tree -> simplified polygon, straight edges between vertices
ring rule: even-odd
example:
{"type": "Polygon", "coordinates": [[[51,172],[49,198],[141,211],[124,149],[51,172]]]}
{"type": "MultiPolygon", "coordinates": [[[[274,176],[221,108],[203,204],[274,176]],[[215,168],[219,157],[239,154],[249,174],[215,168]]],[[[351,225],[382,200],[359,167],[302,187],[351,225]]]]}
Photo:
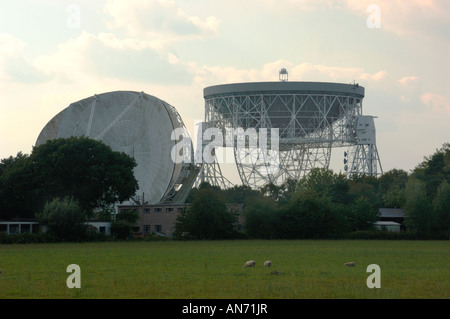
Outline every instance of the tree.
{"type": "Polygon", "coordinates": [[[234,231],[234,226],[237,221],[237,217],[234,212],[228,211],[224,199],[220,196],[218,192],[210,188],[200,188],[197,191],[190,207],[178,215],[175,226],[174,236],[180,238],[183,234],[188,233],[190,238],[201,239],[227,239],[232,238],[234,231]]]}
{"type": "Polygon", "coordinates": [[[201,189],[208,188],[213,190],[219,193],[224,191],[222,190],[221,190],[219,186],[214,186],[212,185],[208,182],[201,182],[197,188],[195,188],[195,187],[191,189],[188,196],[187,197],[186,202],[188,203],[192,203],[192,202],[195,197],[197,192],[201,189]]]}
{"type": "Polygon", "coordinates": [[[329,195],[332,202],[335,203],[339,204],[348,205],[352,202],[353,198],[353,196],[349,193],[350,189],[349,183],[347,179],[344,174],[340,174],[336,176],[336,177],[333,184],[330,185],[329,191],[329,195]]]}
{"type": "Polygon", "coordinates": [[[379,177],[379,182],[380,188],[384,191],[385,191],[394,186],[398,186],[402,188],[406,187],[406,184],[408,180],[408,173],[405,171],[401,169],[395,169],[395,168],[383,173],[384,174],[379,177]]]}
{"type": "Polygon", "coordinates": [[[113,204],[109,205],[102,206],[101,209],[95,211],[93,218],[93,220],[100,221],[107,221],[109,222],[113,220],[113,216],[115,215],[115,208],[113,204]]]}
{"type": "Polygon", "coordinates": [[[139,218],[139,213],[137,209],[125,209],[120,211],[120,213],[116,215],[116,220],[119,221],[123,221],[133,226],[134,226],[137,221],[139,218]]]}
{"type": "Polygon", "coordinates": [[[38,147],[34,147],[31,155],[27,156],[20,153],[15,159],[11,157],[2,161],[0,167],[0,213],[2,218],[9,217],[34,217],[35,212],[42,210],[46,202],[50,202],[55,198],[71,197],[77,201],[82,210],[90,213],[95,208],[103,207],[129,199],[136,191],[138,186],[133,170],[136,165],[136,161],[124,153],[114,152],[110,147],[103,143],[86,137],[73,137],[71,138],[50,140],[38,147]]]}
{"type": "Polygon", "coordinates": [[[438,188],[436,196],[433,201],[433,207],[435,211],[438,226],[440,231],[446,234],[446,238],[447,236],[450,240],[450,184],[444,180],[438,188]]]}
{"type": "Polygon", "coordinates": [[[111,224],[111,234],[115,239],[124,240],[129,239],[133,237],[133,232],[132,228],[129,223],[123,220],[119,221],[113,221],[111,224]]]}
{"type": "Polygon", "coordinates": [[[276,237],[275,228],[276,218],[275,214],[277,209],[277,203],[273,198],[265,196],[257,196],[259,197],[254,197],[252,201],[245,205],[244,211],[245,221],[245,229],[247,234],[251,237],[256,238],[270,239],[276,237]]]}
{"type": "Polygon", "coordinates": [[[354,201],[350,206],[350,213],[349,217],[350,227],[353,230],[367,230],[373,227],[373,223],[376,222],[378,213],[377,209],[375,209],[368,199],[364,197],[360,197],[354,201]]]}
{"type": "Polygon", "coordinates": [[[404,205],[405,201],[405,189],[395,185],[396,186],[393,186],[383,193],[382,197],[384,206],[386,207],[393,208],[400,208],[404,205]]]}
{"type": "Polygon", "coordinates": [[[95,208],[101,207],[126,200],[136,193],[138,186],[133,170],[136,165],[136,161],[124,153],[116,152],[102,142],[85,137],[70,137],[72,138],[50,140],[40,146],[33,148],[29,163],[31,166],[30,187],[33,187],[33,196],[35,207],[39,210],[44,203],[56,197],[70,196],[77,200],[81,208],[87,212],[91,212],[95,208]]]}
{"type": "Polygon", "coordinates": [[[352,197],[349,193],[350,188],[346,176],[342,174],[336,174],[331,170],[323,168],[314,168],[308,175],[303,177],[298,183],[297,187],[297,191],[312,191],[321,197],[330,199],[333,203],[348,204],[352,201],[352,197]]]}
{"type": "Polygon", "coordinates": [[[0,218],[6,218],[4,219],[15,217],[27,218],[34,217],[34,206],[32,200],[33,185],[32,180],[33,173],[31,161],[28,155],[24,155],[20,151],[15,158],[11,156],[6,159],[2,159],[0,163],[0,218]]]}
{"type": "Polygon", "coordinates": [[[424,161],[417,166],[414,170],[412,175],[425,183],[425,185],[428,197],[433,198],[436,196],[437,189],[443,180],[450,181],[450,142],[443,145],[441,149],[436,150],[435,153],[430,156],[424,158],[424,161]]]}
{"type": "Polygon", "coordinates": [[[277,232],[280,238],[289,239],[300,239],[311,238],[315,239],[324,238],[338,238],[344,231],[345,227],[344,216],[342,213],[341,205],[333,204],[329,198],[319,196],[316,192],[309,190],[296,192],[287,205],[280,207],[276,214],[277,226],[277,232]]]}
{"type": "Polygon", "coordinates": [[[268,196],[275,200],[280,206],[288,202],[295,191],[297,186],[297,181],[293,179],[289,178],[283,183],[279,187],[271,182],[265,185],[260,189],[260,193],[265,196],[268,196]]]}
{"type": "Polygon", "coordinates": [[[56,241],[80,241],[86,238],[87,225],[86,224],[87,219],[86,217],[86,213],[81,209],[76,200],[67,197],[65,198],[56,198],[51,201],[46,203],[42,211],[36,214],[37,219],[40,224],[48,227],[47,231],[49,235],[53,236],[56,241]]]}
{"type": "Polygon", "coordinates": [[[379,184],[379,191],[382,197],[383,206],[393,208],[400,208],[404,205],[405,197],[404,190],[409,177],[407,172],[403,170],[399,169],[393,169],[386,172],[378,178],[379,184]]]}
{"type": "Polygon", "coordinates": [[[368,175],[353,175],[349,180],[349,194],[355,199],[360,198],[358,197],[363,197],[367,198],[374,208],[378,208],[382,206],[383,202],[382,197],[382,193],[379,186],[379,181],[376,177],[368,175]]]}
{"type": "Polygon", "coordinates": [[[297,188],[300,191],[312,191],[316,192],[319,196],[324,197],[329,197],[331,192],[331,186],[335,183],[337,179],[337,175],[332,172],[334,171],[324,168],[313,168],[307,176],[305,176],[299,180],[297,188]]]}
{"type": "Polygon", "coordinates": [[[279,201],[282,197],[282,187],[280,186],[278,186],[271,182],[268,183],[259,189],[262,195],[267,196],[271,198],[276,201],[279,201]]]}
{"type": "Polygon", "coordinates": [[[426,183],[416,178],[412,177],[408,182],[405,191],[405,203],[403,208],[405,212],[405,223],[408,229],[415,231],[421,236],[429,234],[435,221],[432,205],[426,191],[426,183]]]}
{"type": "Polygon", "coordinates": [[[231,203],[242,204],[248,201],[250,201],[254,198],[259,194],[259,192],[246,185],[236,185],[232,187],[221,191],[223,192],[223,193],[227,203],[231,203]]]}

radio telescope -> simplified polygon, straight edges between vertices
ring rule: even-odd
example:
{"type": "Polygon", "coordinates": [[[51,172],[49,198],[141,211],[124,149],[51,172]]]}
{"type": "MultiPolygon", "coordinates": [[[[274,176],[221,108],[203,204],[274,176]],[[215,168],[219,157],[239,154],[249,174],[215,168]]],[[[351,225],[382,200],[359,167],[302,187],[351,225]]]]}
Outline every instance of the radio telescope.
{"type": "MultiPolygon", "coordinates": [[[[249,130],[278,129],[278,149],[273,149],[269,145],[253,149],[238,147],[238,138],[232,136],[232,146],[239,175],[244,185],[257,189],[270,182],[279,186],[289,179],[298,180],[316,167],[328,168],[330,161],[332,147],[345,147],[356,148],[350,154],[353,158],[344,160],[352,163],[349,170],[346,165],[347,175],[358,174],[378,175],[382,170],[375,144],[375,129],[372,116],[362,116],[362,101],[364,97],[364,88],[356,84],[349,84],[318,82],[288,82],[287,77],[287,70],[281,69],[279,82],[258,82],[236,83],[212,86],[204,88],[205,110],[205,119],[204,126],[218,128],[222,131],[224,137],[231,129],[234,133],[238,129],[245,132],[249,130]],[[267,156],[274,156],[278,159],[275,169],[272,162],[268,170],[267,156]]],[[[222,175],[218,161],[211,163],[204,163],[200,177],[201,181],[225,188],[232,184],[222,175]]]]}
{"type": "Polygon", "coordinates": [[[124,91],[116,91],[92,96],[73,103],[59,113],[47,123],[41,132],[36,142],[37,147],[50,139],[65,138],[76,136],[84,136],[99,140],[110,146],[113,151],[123,152],[135,159],[137,163],[134,173],[139,185],[139,189],[133,199],[137,204],[155,204],[163,201],[184,202],[192,185],[199,171],[198,167],[190,163],[183,162],[177,163],[172,160],[171,153],[173,147],[179,139],[172,139],[172,132],[178,128],[183,128],[184,135],[188,133],[180,116],[173,106],[155,97],[142,92],[124,91]]]}

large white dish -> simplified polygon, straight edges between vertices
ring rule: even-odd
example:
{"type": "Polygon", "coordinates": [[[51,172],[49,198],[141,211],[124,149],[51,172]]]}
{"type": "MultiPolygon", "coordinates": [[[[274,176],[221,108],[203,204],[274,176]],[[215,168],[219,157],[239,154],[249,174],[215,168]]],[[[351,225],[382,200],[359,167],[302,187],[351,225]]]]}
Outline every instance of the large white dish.
{"type": "Polygon", "coordinates": [[[174,129],[184,127],[183,122],[173,106],[155,97],[142,92],[126,91],[115,91],[92,96],[73,103],[59,113],[47,123],[41,132],[36,142],[36,147],[51,139],[77,136],[84,136],[99,140],[110,146],[115,151],[124,152],[135,159],[137,163],[134,173],[139,184],[138,197],[144,195],[145,201],[149,204],[156,204],[172,189],[178,178],[182,169],[182,163],[178,164],[173,161],[171,157],[172,148],[178,141],[170,139],[174,129]]]}

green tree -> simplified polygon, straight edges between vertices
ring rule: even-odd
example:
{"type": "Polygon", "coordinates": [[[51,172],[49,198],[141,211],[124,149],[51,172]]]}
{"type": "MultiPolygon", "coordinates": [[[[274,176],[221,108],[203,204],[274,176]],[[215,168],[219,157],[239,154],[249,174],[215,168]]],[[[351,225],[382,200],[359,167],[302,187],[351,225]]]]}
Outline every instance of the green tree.
{"type": "Polygon", "coordinates": [[[446,234],[446,238],[450,238],[450,184],[444,180],[438,188],[436,196],[433,201],[433,207],[435,211],[437,220],[437,224],[439,228],[439,231],[446,234]]]}
{"type": "Polygon", "coordinates": [[[374,208],[378,208],[382,206],[383,202],[382,195],[379,185],[379,181],[376,177],[367,175],[362,175],[358,176],[356,175],[351,177],[349,180],[349,194],[355,199],[362,197],[364,197],[368,199],[374,208]]]}
{"type": "Polygon", "coordinates": [[[282,191],[282,186],[278,186],[271,182],[268,183],[259,189],[262,195],[267,196],[273,199],[273,200],[278,201],[282,198],[283,194],[282,196],[283,189],[282,191]]]}
{"type": "Polygon", "coordinates": [[[373,227],[373,223],[378,219],[378,211],[373,206],[367,198],[363,197],[358,197],[350,206],[350,212],[348,218],[350,225],[351,230],[356,230],[354,231],[363,230],[367,230],[373,227]]]}
{"type": "Polygon", "coordinates": [[[116,215],[116,219],[111,224],[111,235],[117,239],[123,240],[132,238],[134,234],[133,229],[136,223],[139,218],[139,214],[138,210],[134,209],[124,209],[120,213],[116,215]]]}
{"type": "Polygon", "coordinates": [[[119,221],[124,221],[124,222],[134,226],[139,218],[139,214],[138,210],[134,209],[125,209],[120,211],[120,213],[116,215],[116,220],[119,221]]]}
{"type": "Polygon", "coordinates": [[[112,221],[115,214],[115,209],[114,205],[110,204],[112,205],[105,205],[100,209],[95,211],[93,218],[93,220],[100,221],[112,221]]]}
{"type": "Polygon", "coordinates": [[[404,190],[409,177],[407,172],[403,170],[399,169],[393,169],[386,172],[378,178],[379,184],[379,191],[382,197],[382,202],[384,207],[396,208],[400,208],[404,205],[405,197],[404,190]]]}
{"type": "Polygon", "coordinates": [[[134,195],[138,187],[137,181],[134,175],[133,170],[136,165],[136,161],[124,153],[115,152],[108,146],[102,142],[85,137],[72,137],[65,139],[56,139],[47,141],[46,143],[34,148],[30,158],[33,175],[30,183],[34,188],[35,205],[38,209],[44,202],[56,197],[70,196],[77,200],[82,209],[90,213],[95,208],[123,201],[134,195]]]}
{"type": "Polygon", "coordinates": [[[112,236],[116,239],[120,240],[124,240],[131,239],[133,236],[133,230],[129,223],[123,220],[119,220],[121,221],[113,221],[111,224],[111,236],[112,236]]]}
{"type": "Polygon", "coordinates": [[[353,197],[350,193],[350,188],[348,180],[343,174],[338,174],[340,175],[336,175],[336,177],[334,181],[330,186],[329,191],[329,195],[332,202],[335,203],[339,204],[348,205],[353,201],[353,197]]]}
{"type": "Polygon", "coordinates": [[[384,192],[388,190],[393,187],[405,188],[408,180],[408,173],[405,171],[401,169],[392,169],[388,171],[383,173],[384,174],[379,177],[379,185],[382,191],[384,192]]]}
{"type": "Polygon", "coordinates": [[[405,212],[405,224],[409,230],[412,230],[417,232],[420,237],[430,233],[434,225],[435,218],[431,201],[427,195],[425,182],[413,177],[408,181],[405,191],[405,203],[403,208],[405,212]]]}
{"type": "Polygon", "coordinates": [[[322,197],[329,197],[331,193],[331,189],[333,184],[337,181],[337,175],[332,172],[334,171],[324,168],[313,168],[308,175],[300,179],[297,186],[297,190],[302,191],[313,191],[317,194],[322,197]]]}
{"type": "Polygon", "coordinates": [[[28,155],[25,155],[19,152],[16,157],[9,156],[11,157],[0,160],[0,218],[8,219],[14,217],[29,218],[34,217],[34,206],[32,200],[33,188],[32,181],[33,173],[31,161],[28,155]]]}
{"type": "Polygon", "coordinates": [[[279,208],[276,215],[277,223],[277,233],[280,238],[289,239],[302,239],[311,238],[315,239],[324,238],[337,238],[341,236],[345,229],[345,219],[341,209],[341,205],[333,204],[329,198],[319,196],[315,191],[308,190],[304,191],[296,192],[287,205],[279,208]]]}
{"type": "Polygon", "coordinates": [[[224,190],[223,189],[224,196],[225,198],[227,203],[231,203],[242,204],[248,201],[250,201],[258,195],[259,193],[258,191],[251,189],[251,187],[244,185],[236,185],[232,187],[224,190]]]}
{"type": "Polygon", "coordinates": [[[278,206],[276,202],[273,198],[265,196],[257,196],[259,197],[254,197],[252,201],[245,205],[244,211],[245,221],[245,227],[246,233],[251,237],[256,238],[269,239],[277,237],[275,231],[276,216],[275,214],[278,206]]]}
{"type": "Polygon", "coordinates": [[[395,185],[390,188],[382,194],[382,196],[384,207],[395,208],[400,208],[404,205],[405,201],[405,189],[395,185]]]}
{"type": "Polygon", "coordinates": [[[133,170],[136,165],[136,161],[124,153],[115,152],[108,146],[101,142],[85,137],[73,137],[71,138],[50,140],[38,147],[34,147],[31,156],[26,156],[19,153],[17,157],[3,160],[0,166],[0,212],[2,217],[10,217],[19,214],[23,217],[33,217],[35,212],[41,211],[46,203],[56,198],[72,197],[77,201],[82,210],[91,213],[94,208],[102,207],[126,200],[136,192],[138,186],[133,170]]]}
{"type": "Polygon", "coordinates": [[[290,200],[291,196],[295,193],[297,186],[298,181],[291,178],[288,178],[284,183],[278,186],[271,182],[263,186],[259,191],[261,195],[267,196],[275,200],[280,205],[286,204],[290,200]]]}
{"type": "Polygon", "coordinates": [[[344,204],[349,204],[352,200],[352,196],[349,192],[350,189],[348,181],[345,175],[341,174],[336,174],[331,170],[323,168],[314,168],[308,175],[299,180],[297,187],[297,191],[312,191],[321,197],[330,199],[333,203],[344,204]]]}
{"type": "Polygon", "coordinates": [[[234,233],[234,227],[237,220],[236,214],[232,211],[228,211],[224,200],[218,191],[210,188],[203,188],[198,189],[189,208],[179,214],[176,221],[174,236],[179,238],[181,234],[188,233],[190,238],[201,239],[228,239],[233,237],[234,233]]]}
{"type": "Polygon", "coordinates": [[[427,194],[429,198],[435,198],[437,191],[437,189],[443,180],[450,181],[450,143],[447,143],[442,146],[442,148],[435,151],[431,156],[425,157],[423,162],[418,165],[414,170],[412,175],[425,183],[427,194]]]}
{"type": "Polygon", "coordinates": [[[188,203],[192,203],[192,202],[195,197],[197,192],[201,189],[202,189],[206,188],[211,189],[219,193],[221,193],[224,191],[219,188],[221,187],[211,185],[209,182],[201,182],[199,186],[197,188],[193,187],[190,191],[188,196],[187,197],[186,202],[188,203]]]}
{"type": "Polygon", "coordinates": [[[46,203],[42,211],[36,214],[36,218],[41,225],[47,226],[48,230],[47,231],[49,235],[53,236],[56,241],[80,241],[86,238],[87,229],[86,220],[87,222],[86,214],[78,204],[76,200],[67,197],[65,198],[56,198],[51,201],[46,203]]]}

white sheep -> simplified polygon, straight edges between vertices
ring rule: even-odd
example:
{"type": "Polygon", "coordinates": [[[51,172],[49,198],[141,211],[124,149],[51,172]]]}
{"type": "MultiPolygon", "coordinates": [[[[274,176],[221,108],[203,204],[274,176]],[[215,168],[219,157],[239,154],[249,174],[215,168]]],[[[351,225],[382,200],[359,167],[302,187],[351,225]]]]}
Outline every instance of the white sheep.
{"type": "Polygon", "coordinates": [[[264,262],[264,267],[271,267],[272,266],[272,262],[269,260],[268,260],[264,262]]]}
{"type": "Polygon", "coordinates": [[[243,268],[251,267],[255,267],[256,263],[254,260],[249,260],[251,261],[247,261],[244,265],[243,268]]]}
{"type": "Polygon", "coordinates": [[[356,265],[356,263],[354,262],[348,262],[344,264],[345,266],[350,267],[355,267],[356,265]]]}

